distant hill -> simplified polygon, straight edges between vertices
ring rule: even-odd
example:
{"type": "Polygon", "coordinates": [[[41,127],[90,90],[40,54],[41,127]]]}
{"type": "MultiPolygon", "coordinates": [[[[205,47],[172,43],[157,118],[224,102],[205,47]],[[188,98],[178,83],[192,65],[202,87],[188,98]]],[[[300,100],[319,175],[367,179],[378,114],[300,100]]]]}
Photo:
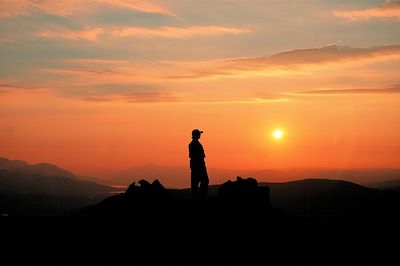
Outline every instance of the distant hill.
{"type": "Polygon", "coordinates": [[[354,265],[398,265],[398,246],[394,244],[399,237],[399,202],[398,191],[390,197],[390,191],[370,189],[349,182],[332,180],[305,180],[271,185],[272,199],[280,199],[270,208],[268,204],[267,187],[254,187],[251,178],[248,183],[243,183],[242,189],[226,184],[210,187],[210,195],[221,189],[219,195],[198,201],[184,199],[188,190],[167,190],[157,182],[139,182],[140,186],[133,184],[123,193],[104,199],[101,203],[90,206],[66,218],[42,217],[15,219],[0,216],[0,234],[4,243],[2,262],[13,261],[9,265],[14,265],[61,261],[66,263],[78,261],[85,264],[148,265],[271,265],[340,265],[344,262],[354,265]],[[305,215],[293,215],[275,208],[281,203],[287,202],[286,207],[291,208],[304,202],[300,199],[304,193],[306,199],[315,200],[315,204],[307,204],[305,215]],[[180,192],[183,199],[175,199],[180,192]]]}
{"type": "MultiPolygon", "coordinates": [[[[256,178],[261,182],[285,182],[306,179],[321,179],[344,180],[367,186],[372,183],[388,180],[400,179],[400,169],[382,168],[334,169],[336,168],[296,168],[274,169],[230,169],[208,168],[208,172],[211,184],[219,184],[224,182],[229,178],[240,176],[251,176],[256,178]]],[[[169,188],[190,187],[190,171],[189,166],[178,166],[168,167],[153,165],[148,165],[130,168],[116,176],[103,181],[111,185],[123,185],[127,186],[133,182],[144,178],[151,180],[158,179],[169,188]]]]}
{"type": "MultiPolygon", "coordinates": [[[[209,173],[211,184],[225,183],[229,177],[244,176],[256,177],[262,184],[271,187],[271,206],[296,214],[339,214],[355,210],[359,211],[384,209],[389,210],[394,207],[393,202],[399,202],[399,194],[396,190],[400,190],[400,169],[331,169],[307,168],[295,168],[276,170],[269,169],[259,170],[234,170],[209,168],[209,173]],[[287,182],[264,182],[272,180],[290,180],[287,182]],[[292,181],[300,178],[304,180],[292,181]]],[[[72,210],[96,203],[120,189],[90,181],[84,181],[82,177],[77,177],[70,172],[51,164],[44,163],[31,165],[23,161],[0,158],[0,213],[17,213],[21,214],[45,212],[63,212],[67,209],[72,210]]],[[[172,195],[177,198],[186,199],[190,197],[190,189],[175,189],[183,186],[190,187],[190,168],[185,166],[167,167],[149,165],[130,169],[104,182],[111,185],[128,185],[143,178],[153,182],[156,178],[168,188],[172,195]]],[[[220,185],[210,185],[209,190],[209,196],[215,196],[220,185]]]]}
{"type": "Polygon", "coordinates": [[[399,190],[400,192],[400,179],[395,179],[397,180],[389,180],[378,182],[371,183],[367,184],[368,187],[382,189],[386,189],[399,190]]]}
{"type": "Polygon", "coordinates": [[[307,179],[320,179],[343,180],[362,185],[366,185],[372,182],[384,181],[385,180],[400,179],[400,169],[384,168],[357,168],[351,169],[329,168],[286,168],[284,169],[280,169],[274,172],[267,170],[256,170],[253,174],[256,176],[262,176],[261,180],[268,182],[283,182],[307,179]],[[268,178],[270,174],[271,178],[268,178]]]}
{"type": "Polygon", "coordinates": [[[5,170],[0,170],[0,214],[19,215],[33,215],[56,214],[62,214],[71,211],[96,203],[109,196],[115,189],[111,187],[88,181],[84,181],[62,176],[52,175],[43,175],[5,170]]]}
{"type": "MultiPolygon", "coordinates": [[[[389,213],[397,211],[397,207],[400,202],[400,192],[368,188],[351,182],[340,180],[318,179],[306,179],[302,180],[278,183],[270,183],[264,182],[259,184],[262,186],[268,186],[270,190],[271,203],[272,207],[286,211],[293,214],[304,215],[338,215],[361,212],[361,213],[372,212],[385,212],[389,213]]],[[[177,198],[190,198],[190,189],[171,189],[171,195],[177,198]]],[[[220,185],[214,185],[209,187],[209,196],[215,196],[220,185]]]]}
{"type": "Polygon", "coordinates": [[[42,163],[31,165],[24,161],[18,160],[11,160],[4,158],[0,157],[0,170],[6,170],[17,173],[32,174],[44,176],[59,176],[71,178],[76,177],[72,173],[59,167],[55,165],[46,163],[42,163]]]}
{"type": "Polygon", "coordinates": [[[309,215],[318,214],[336,215],[360,212],[398,212],[397,207],[400,202],[400,192],[375,189],[365,187],[351,182],[340,180],[314,179],[308,179],[304,180],[294,181],[283,183],[262,183],[270,187],[272,206],[283,209],[292,213],[309,215]]]}

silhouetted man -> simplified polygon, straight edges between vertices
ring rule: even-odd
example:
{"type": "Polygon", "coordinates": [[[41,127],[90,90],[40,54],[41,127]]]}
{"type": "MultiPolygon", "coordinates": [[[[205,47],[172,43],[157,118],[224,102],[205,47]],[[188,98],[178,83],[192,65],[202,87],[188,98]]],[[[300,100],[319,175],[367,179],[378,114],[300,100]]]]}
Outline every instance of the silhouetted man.
{"type": "Polygon", "coordinates": [[[192,140],[189,145],[189,151],[191,174],[191,195],[194,200],[199,196],[199,198],[206,198],[207,192],[209,181],[204,159],[205,157],[205,153],[203,147],[199,141],[200,137],[203,132],[195,128],[192,132],[192,140]]]}

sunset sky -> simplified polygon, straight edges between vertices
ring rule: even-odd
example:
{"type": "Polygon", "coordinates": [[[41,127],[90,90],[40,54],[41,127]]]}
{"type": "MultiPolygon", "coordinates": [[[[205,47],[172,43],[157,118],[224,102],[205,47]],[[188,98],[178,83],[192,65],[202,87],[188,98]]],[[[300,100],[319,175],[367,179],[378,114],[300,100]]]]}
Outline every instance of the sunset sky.
{"type": "Polygon", "coordinates": [[[193,128],[204,130],[201,140],[205,148],[207,167],[238,169],[301,167],[385,167],[400,168],[400,1],[336,0],[283,1],[279,0],[173,0],[169,1],[133,0],[0,0],[0,157],[25,160],[31,163],[49,162],[82,175],[107,177],[131,167],[152,164],[166,166],[188,165],[188,146],[193,128]],[[282,138],[274,138],[276,128],[282,131],[282,138]]]}

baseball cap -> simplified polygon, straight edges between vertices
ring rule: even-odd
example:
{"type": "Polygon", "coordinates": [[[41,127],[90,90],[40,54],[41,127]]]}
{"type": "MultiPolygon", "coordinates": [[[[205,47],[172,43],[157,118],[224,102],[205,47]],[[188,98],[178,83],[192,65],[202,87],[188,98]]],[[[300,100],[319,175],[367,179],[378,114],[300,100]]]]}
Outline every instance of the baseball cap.
{"type": "Polygon", "coordinates": [[[195,129],[192,131],[192,135],[194,135],[199,134],[204,132],[199,130],[199,129],[195,129]]]}

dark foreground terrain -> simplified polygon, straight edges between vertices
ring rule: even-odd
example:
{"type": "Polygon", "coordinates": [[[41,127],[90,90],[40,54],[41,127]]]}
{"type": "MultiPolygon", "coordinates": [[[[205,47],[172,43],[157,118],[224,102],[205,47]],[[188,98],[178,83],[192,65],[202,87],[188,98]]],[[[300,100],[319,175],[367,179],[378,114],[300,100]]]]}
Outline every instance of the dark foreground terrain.
{"type": "Polygon", "coordinates": [[[359,212],[346,212],[342,214],[314,215],[293,215],[270,206],[270,194],[268,188],[258,186],[253,180],[248,179],[225,184],[219,188],[216,196],[211,196],[205,200],[194,201],[174,198],[157,181],[152,184],[144,182],[139,186],[131,185],[125,193],[108,198],[96,205],[65,217],[48,216],[38,217],[0,217],[1,253],[1,264],[30,265],[96,265],[100,264],[115,265],[144,265],[148,264],[177,265],[281,265],[289,263],[293,265],[398,265],[399,257],[398,240],[400,236],[398,227],[400,221],[397,209],[392,209],[396,204],[397,197],[384,198],[369,210],[367,205],[359,212]],[[391,207],[384,207],[385,201],[391,207]]]}

